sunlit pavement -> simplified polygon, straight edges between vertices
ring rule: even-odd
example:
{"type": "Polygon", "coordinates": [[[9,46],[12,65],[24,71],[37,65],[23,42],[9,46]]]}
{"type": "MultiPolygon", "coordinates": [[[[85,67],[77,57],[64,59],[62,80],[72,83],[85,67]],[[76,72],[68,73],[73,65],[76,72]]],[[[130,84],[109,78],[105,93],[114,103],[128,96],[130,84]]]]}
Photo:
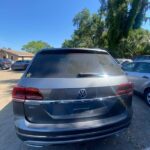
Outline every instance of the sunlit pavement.
{"type": "Polygon", "coordinates": [[[112,149],[117,150],[138,150],[136,149],[143,150],[150,150],[150,109],[140,97],[134,96],[133,101],[133,107],[134,111],[133,120],[131,125],[128,129],[121,133],[111,137],[85,143],[76,144],[72,144],[57,146],[52,146],[41,148],[26,147],[17,137],[15,133],[13,122],[13,118],[12,105],[10,101],[11,97],[10,96],[11,90],[21,76],[23,74],[19,72],[4,71],[0,71],[0,150],[54,150],[108,150],[112,149]]]}
{"type": "Polygon", "coordinates": [[[6,106],[11,100],[11,92],[14,85],[16,85],[16,84],[18,80],[22,75],[23,72],[16,72],[9,70],[0,70],[0,110],[6,106]]]}

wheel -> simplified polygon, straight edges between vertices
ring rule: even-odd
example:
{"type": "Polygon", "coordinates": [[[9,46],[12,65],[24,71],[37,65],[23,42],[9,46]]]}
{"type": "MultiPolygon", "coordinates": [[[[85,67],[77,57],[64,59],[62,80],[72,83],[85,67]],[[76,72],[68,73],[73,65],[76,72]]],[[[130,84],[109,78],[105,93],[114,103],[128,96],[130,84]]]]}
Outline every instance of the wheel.
{"type": "Polygon", "coordinates": [[[0,70],[4,70],[5,68],[2,66],[0,66],[0,70]]]}
{"type": "Polygon", "coordinates": [[[146,101],[149,106],[150,106],[150,89],[148,89],[144,92],[144,96],[146,101]]]}

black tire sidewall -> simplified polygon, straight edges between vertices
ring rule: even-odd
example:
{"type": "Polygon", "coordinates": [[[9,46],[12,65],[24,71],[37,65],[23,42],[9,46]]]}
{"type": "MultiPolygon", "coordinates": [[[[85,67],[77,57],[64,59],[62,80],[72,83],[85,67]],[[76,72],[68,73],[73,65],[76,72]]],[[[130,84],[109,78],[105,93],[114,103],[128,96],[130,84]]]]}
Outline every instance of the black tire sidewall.
{"type": "Polygon", "coordinates": [[[149,89],[145,91],[144,96],[146,102],[150,107],[150,102],[148,102],[147,97],[148,93],[150,93],[150,89],[149,89]]]}
{"type": "Polygon", "coordinates": [[[3,70],[3,66],[0,66],[0,70],[3,70]]]}

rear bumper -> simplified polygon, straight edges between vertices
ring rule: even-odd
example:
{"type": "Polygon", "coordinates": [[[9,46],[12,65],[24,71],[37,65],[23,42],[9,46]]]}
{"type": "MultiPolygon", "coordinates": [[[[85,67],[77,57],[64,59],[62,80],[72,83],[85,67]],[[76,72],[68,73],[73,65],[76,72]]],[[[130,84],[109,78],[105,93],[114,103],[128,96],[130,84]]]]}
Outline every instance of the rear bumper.
{"type": "Polygon", "coordinates": [[[132,109],[130,108],[129,110],[117,116],[112,117],[110,118],[97,120],[82,122],[73,123],[65,124],[36,124],[30,123],[23,118],[16,118],[15,120],[16,132],[19,138],[29,145],[40,146],[44,146],[54,144],[59,144],[72,143],[86,141],[93,140],[109,136],[126,128],[130,125],[131,120],[132,116],[132,109]]]}

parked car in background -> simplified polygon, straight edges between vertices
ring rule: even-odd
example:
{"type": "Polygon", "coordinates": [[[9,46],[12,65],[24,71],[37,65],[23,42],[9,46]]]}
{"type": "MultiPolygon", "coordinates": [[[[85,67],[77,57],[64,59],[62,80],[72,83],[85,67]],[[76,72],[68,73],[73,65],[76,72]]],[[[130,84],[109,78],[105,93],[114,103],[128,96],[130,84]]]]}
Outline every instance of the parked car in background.
{"type": "Polygon", "coordinates": [[[32,63],[25,72],[22,78],[16,87],[14,87],[12,95],[15,120],[16,133],[26,144],[36,146],[42,146],[52,144],[59,144],[79,142],[102,138],[108,136],[128,127],[131,121],[132,115],[132,91],[133,93],[132,85],[128,80],[126,76],[116,62],[105,50],[95,49],[46,49],[37,53],[32,63]]]}
{"type": "Polygon", "coordinates": [[[30,60],[20,60],[15,62],[11,65],[11,69],[14,70],[26,70],[26,69],[30,63],[32,61],[30,60]]]}
{"type": "Polygon", "coordinates": [[[150,62],[150,55],[139,55],[141,56],[137,56],[133,58],[133,61],[142,61],[143,60],[144,61],[149,60],[150,62]]]}
{"type": "Polygon", "coordinates": [[[6,59],[0,58],[0,70],[3,69],[1,70],[5,69],[9,69],[11,66],[11,61],[8,59],[6,59]]]}
{"type": "Polygon", "coordinates": [[[134,90],[139,93],[143,95],[144,95],[146,101],[149,106],[150,106],[150,61],[138,61],[130,63],[123,67],[122,68],[126,73],[129,78],[130,81],[134,83],[134,90]]]}
{"type": "Polygon", "coordinates": [[[122,66],[123,66],[133,61],[130,59],[123,58],[119,58],[117,59],[116,59],[118,63],[122,66]]]}

